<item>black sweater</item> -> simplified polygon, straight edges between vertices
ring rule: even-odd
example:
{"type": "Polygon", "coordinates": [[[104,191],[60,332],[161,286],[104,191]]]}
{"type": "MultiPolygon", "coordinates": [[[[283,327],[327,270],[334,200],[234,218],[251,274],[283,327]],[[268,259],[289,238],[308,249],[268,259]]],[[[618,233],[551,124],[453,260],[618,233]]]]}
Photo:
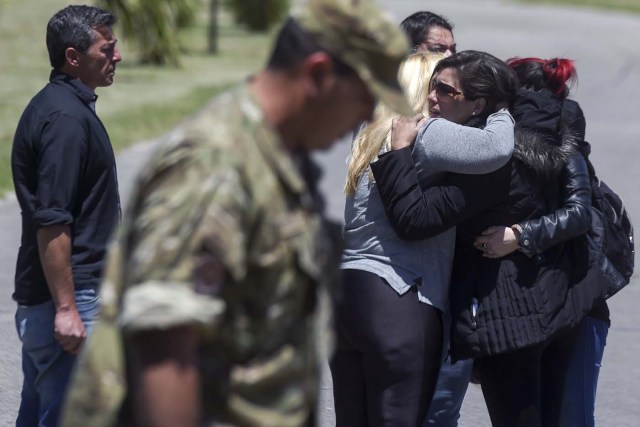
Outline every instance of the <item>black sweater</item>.
{"type": "Polygon", "coordinates": [[[91,107],[96,98],[92,90],[78,80],[59,72],[53,71],[49,83],[31,101],[22,115],[14,138],[11,162],[15,189],[22,216],[22,237],[16,268],[14,300],[23,305],[32,305],[44,302],[51,298],[38,253],[37,232],[39,228],[55,225],[66,225],[70,226],[72,239],[71,260],[75,287],[98,286],[104,263],[107,242],[119,220],[120,207],[114,154],[107,132],[91,107]]]}

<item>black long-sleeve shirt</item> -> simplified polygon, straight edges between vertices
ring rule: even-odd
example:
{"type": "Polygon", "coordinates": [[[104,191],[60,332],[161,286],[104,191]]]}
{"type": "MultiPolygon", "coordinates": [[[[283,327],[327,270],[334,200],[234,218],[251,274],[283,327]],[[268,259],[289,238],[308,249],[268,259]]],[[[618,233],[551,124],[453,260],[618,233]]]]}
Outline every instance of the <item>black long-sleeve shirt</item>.
{"type": "Polygon", "coordinates": [[[21,305],[32,305],[44,302],[51,298],[38,253],[37,232],[39,228],[56,225],[69,225],[71,232],[71,258],[74,286],[97,286],[102,272],[107,242],[119,219],[120,207],[114,154],[107,132],[92,108],[97,98],[93,91],[78,80],[57,71],[52,71],[49,82],[31,101],[21,117],[14,138],[11,161],[14,185],[22,216],[22,237],[16,267],[14,299],[21,305]]]}

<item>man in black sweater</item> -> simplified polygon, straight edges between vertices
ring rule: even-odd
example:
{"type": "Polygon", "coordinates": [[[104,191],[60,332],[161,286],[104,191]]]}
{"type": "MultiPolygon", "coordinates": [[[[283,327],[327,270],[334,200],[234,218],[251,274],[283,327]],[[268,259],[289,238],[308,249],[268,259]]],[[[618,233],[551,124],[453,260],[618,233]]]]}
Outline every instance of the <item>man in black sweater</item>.
{"type": "Polygon", "coordinates": [[[61,402],[74,360],[98,312],[98,286],[102,272],[107,242],[113,229],[119,220],[120,209],[114,153],[107,132],[95,112],[96,88],[113,84],[116,65],[121,59],[111,27],[116,22],[112,14],[96,7],[84,6],[70,6],[55,14],[48,23],[46,40],[52,69],[49,83],[32,99],[20,119],[14,139],[11,162],[15,189],[22,215],[22,235],[16,269],[14,299],[17,303],[16,326],[23,345],[22,351],[24,380],[16,426],[57,426],[61,402]]]}

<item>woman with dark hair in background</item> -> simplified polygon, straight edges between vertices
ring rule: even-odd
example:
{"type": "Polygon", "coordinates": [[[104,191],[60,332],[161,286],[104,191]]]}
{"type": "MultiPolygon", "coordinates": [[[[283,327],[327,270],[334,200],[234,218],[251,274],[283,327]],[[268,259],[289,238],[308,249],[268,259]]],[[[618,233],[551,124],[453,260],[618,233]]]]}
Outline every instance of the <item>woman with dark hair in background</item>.
{"type": "Polygon", "coordinates": [[[446,171],[475,174],[496,170],[507,162],[513,149],[513,119],[505,108],[512,101],[517,85],[517,77],[505,63],[484,52],[467,51],[441,60],[435,67],[433,79],[429,74],[414,75],[416,82],[422,82],[423,99],[428,95],[428,105],[415,105],[418,112],[426,111],[431,118],[423,122],[423,115],[400,119],[382,118],[363,129],[355,139],[349,164],[346,191],[342,294],[337,306],[336,318],[337,340],[335,354],[330,363],[333,379],[337,426],[420,426],[425,417],[437,378],[442,358],[442,313],[446,311],[455,237],[454,229],[420,242],[405,242],[397,236],[386,217],[376,184],[372,179],[369,164],[388,149],[388,139],[417,140],[412,154],[419,166],[422,181],[427,183],[446,171]]]}
{"type": "MultiPolygon", "coordinates": [[[[394,151],[383,155],[371,167],[390,221],[401,237],[410,240],[427,238],[457,223],[457,243],[451,290],[452,314],[454,318],[452,352],[455,358],[474,358],[493,425],[508,427],[525,425],[550,427],[559,425],[564,385],[563,380],[568,369],[579,330],[573,327],[581,318],[583,312],[571,303],[579,289],[571,287],[572,265],[562,242],[585,233],[590,227],[590,183],[586,164],[579,150],[578,139],[560,127],[560,109],[542,115],[550,123],[542,127],[536,115],[545,112],[531,107],[532,115],[523,114],[530,102],[527,92],[519,91],[514,109],[527,124],[517,125],[515,157],[504,167],[490,174],[479,176],[448,174],[440,185],[426,188],[418,182],[419,172],[405,143],[392,143],[394,151]],[[553,212],[562,206],[566,214],[557,214],[551,228],[540,227],[539,237],[549,247],[544,253],[532,255],[528,251],[531,242],[523,241],[523,248],[499,259],[487,242],[476,241],[476,236],[491,225],[501,224],[518,230],[518,224],[553,212]]],[[[538,220],[545,225],[550,220],[538,220]]]]}
{"type": "MultiPolygon", "coordinates": [[[[577,75],[572,61],[564,58],[543,59],[537,58],[515,58],[506,62],[517,72],[522,87],[519,91],[520,107],[514,111],[514,117],[519,125],[542,126],[559,130],[562,125],[567,126],[578,138],[579,149],[586,158],[590,151],[590,145],[584,141],[586,124],[583,113],[578,103],[567,98],[569,94],[568,82],[572,82],[577,75]]],[[[595,423],[594,412],[597,383],[610,323],[609,310],[606,301],[602,301],[581,320],[579,327],[580,332],[566,376],[560,425],[569,426],[593,427],[595,423]]],[[[525,248],[532,255],[539,255],[556,242],[551,237],[563,223],[570,223],[577,213],[571,204],[567,203],[558,211],[536,220],[524,221],[507,228],[503,227],[491,227],[483,232],[476,240],[476,246],[487,245],[487,250],[497,256],[503,256],[516,250],[525,248]],[[566,221],[558,220],[564,217],[566,221]]]]}

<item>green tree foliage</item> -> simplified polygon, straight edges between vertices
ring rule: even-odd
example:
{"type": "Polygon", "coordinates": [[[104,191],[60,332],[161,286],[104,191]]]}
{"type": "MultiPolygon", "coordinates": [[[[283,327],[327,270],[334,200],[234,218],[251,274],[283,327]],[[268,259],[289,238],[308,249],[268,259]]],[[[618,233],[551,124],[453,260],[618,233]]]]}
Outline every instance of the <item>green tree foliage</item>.
{"type": "Polygon", "coordinates": [[[225,4],[232,12],[237,23],[245,26],[252,31],[266,31],[275,24],[281,21],[288,11],[290,4],[290,0],[225,0],[225,4]]]}
{"type": "Polygon", "coordinates": [[[117,17],[125,37],[135,40],[137,47],[140,62],[160,65],[165,64],[178,64],[180,49],[176,33],[178,29],[187,27],[193,23],[196,10],[199,5],[199,0],[100,0],[101,6],[113,12],[117,17]]]}

